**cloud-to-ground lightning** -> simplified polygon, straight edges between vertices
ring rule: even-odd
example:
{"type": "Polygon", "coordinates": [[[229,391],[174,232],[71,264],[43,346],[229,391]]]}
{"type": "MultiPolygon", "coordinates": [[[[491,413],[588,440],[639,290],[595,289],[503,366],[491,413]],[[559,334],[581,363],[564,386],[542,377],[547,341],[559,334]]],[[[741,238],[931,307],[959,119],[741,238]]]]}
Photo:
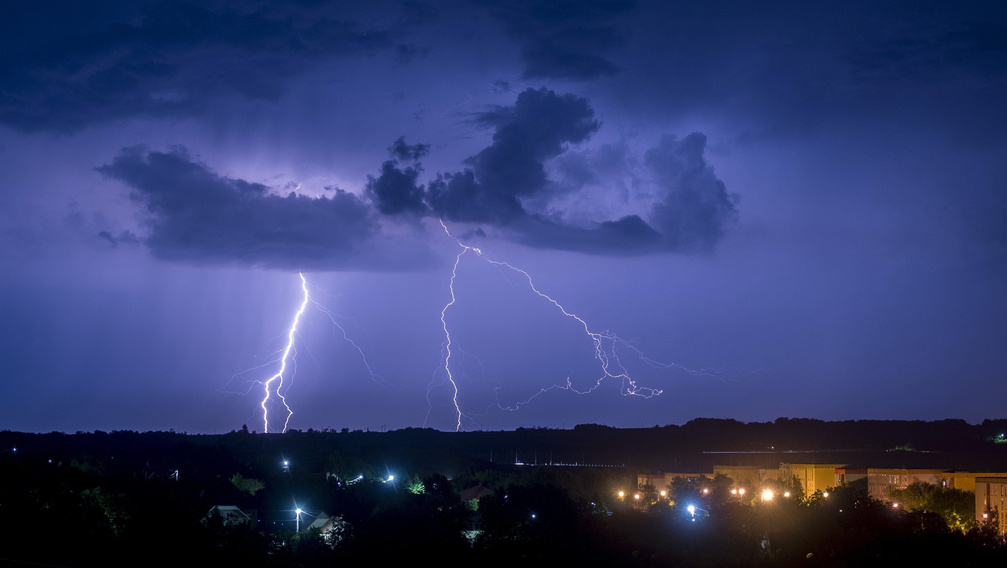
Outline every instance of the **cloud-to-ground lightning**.
{"type": "MultiPolygon", "coordinates": [[[[287,412],[282,431],[285,432],[289,423],[289,420],[293,413],[286,401],[285,393],[279,391],[283,386],[284,378],[289,360],[292,367],[296,368],[295,356],[296,352],[294,346],[295,338],[300,320],[310,300],[310,296],[307,286],[307,282],[302,273],[299,273],[303,294],[303,299],[290,328],[287,335],[287,343],[280,358],[280,368],[275,374],[263,383],[264,397],[260,405],[263,411],[264,432],[269,433],[269,424],[267,404],[273,391],[281,401],[287,412]],[[274,390],[273,383],[277,383],[274,390]]],[[[291,381],[294,376],[291,372],[291,381]]]]}
{"type": "Polygon", "coordinates": [[[383,379],[374,372],[361,347],[351,339],[345,328],[338,322],[335,314],[311,296],[306,278],[302,273],[298,273],[301,282],[302,298],[300,304],[286,333],[286,345],[274,354],[276,356],[267,362],[237,374],[235,378],[272,365],[280,365],[276,373],[264,380],[252,380],[249,387],[242,394],[246,394],[256,387],[262,387],[263,397],[259,405],[262,410],[263,432],[270,433],[270,401],[275,395],[286,414],[281,432],[285,432],[294,413],[286,398],[297,370],[297,338],[300,334],[299,328],[309,303],[327,316],[329,320],[341,333],[342,339],[351,345],[358,353],[372,380],[380,383],[383,379]]]}
{"type": "Polygon", "coordinates": [[[470,252],[491,265],[520,274],[531,291],[555,307],[566,317],[576,321],[593,343],[594,357],[599,363],[601,374],[588,389],[575,389],[571,378],[567,377],[565,383],[543,388],[529,398],[508,406],[496,403],[501,410],[516,410],[549,391],[556,390],[566,390],[579,394],[591,393],[609,379],[621,381],[621,393],[626,396],[637,396],[648,398],[662,394],[662,389],[639,386],[619,360],[617,349],[624,348],[633,351],[640,360],[651,366],[661,368],[674,368],[693,374],[708,374],[704,371],[694,371],[676,364],[665,364],[647,358],[635,347],[612,333],[593,331],[585,320],[565,307],[551,296],[538,289],[529,273],[508,263],[487,257],[480,248],[467,245],[452,235],[445,223],[441,219],[440,224],[446,234],[463,249],[456,255],[448,285],[450,299],[441,310],[440,318],[445,337],[443,363],[441,367],[452,390],[452,401],[455,413],[456,431],[461,431],[464,413],[458,400],[459,387],[451,367],[454,343],[447,322],[447,313],[457,301],[455,286],[459,266],[464,256],[470,252]]]}
{"type": "MultiPolygon", "coordinates": [[[[463,249],[456,257],[449,282],[450,301],[443,307],[440,313],[440,319],[445,336],[445,342],[444,347],[445,351],[443,368],[446,373],[446,377],[452,388],[452,399],[456,414],[456,432],[461,430],[462,413],[458,400],[458,386],[453,377],[450,365],[452,354],[452,340],[446,319],[448,309],[456,303],[456,297],[454,287],[458,269],[462,256],[471,250],[482,252],[477,249],[463,245],[459,242],[463,249]]],[[[445,224],[440,222],[446,233],[451,236],[445,224]]],[[[429,413],[429,397],[428,399],[428,417],[429,413]]]]}

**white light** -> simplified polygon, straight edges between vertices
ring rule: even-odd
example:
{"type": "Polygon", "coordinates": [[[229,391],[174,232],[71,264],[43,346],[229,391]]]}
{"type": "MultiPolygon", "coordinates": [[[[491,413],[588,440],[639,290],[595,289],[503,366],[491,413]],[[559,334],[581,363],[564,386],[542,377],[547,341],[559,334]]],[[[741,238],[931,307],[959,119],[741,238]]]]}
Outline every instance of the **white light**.
{"type": "Polygon", "coordinates": [[[696,508],[692,505],[689,505],[687,508],[688,512],[693,515],[695,515],[696,508]]]}

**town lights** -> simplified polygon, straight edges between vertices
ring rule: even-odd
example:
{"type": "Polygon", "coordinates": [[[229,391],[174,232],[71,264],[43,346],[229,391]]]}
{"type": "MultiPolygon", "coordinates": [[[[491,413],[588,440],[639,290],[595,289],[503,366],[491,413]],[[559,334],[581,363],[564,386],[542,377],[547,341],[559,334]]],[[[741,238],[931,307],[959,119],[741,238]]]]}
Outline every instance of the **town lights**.
{"type": "Polygon", "coordinates": [[[768,489],[764,489],[762,492],[761,497],[763,501],[771,501],[774,497],[774,493],[772,490],[768,489]]]}
{"type": "Polygon", "coordinates": [[[617,494],[620,499],[624,499],[625,495],[625,492],[623,491],[618,491],[618,493],[617,494]]]}

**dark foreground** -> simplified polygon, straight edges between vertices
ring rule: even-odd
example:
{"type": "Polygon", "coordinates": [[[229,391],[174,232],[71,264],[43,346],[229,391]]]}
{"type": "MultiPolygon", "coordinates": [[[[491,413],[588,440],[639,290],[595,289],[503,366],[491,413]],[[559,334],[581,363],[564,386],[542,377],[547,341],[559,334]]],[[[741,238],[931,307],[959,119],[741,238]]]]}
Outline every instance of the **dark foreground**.
{"type": "Polygon", "coordinates": [[[868,498],[863,490],[840,487],[825,498],[820,494],[762,501],[756,494],[743,499],[731,494],[727,478],[673,485],[667,498],[632,498],[638,469],[623,467],[526,466],[502,465],[439,447],[384,445],[380,434],[363,444],[334,433],[310,432],[267,437],[242,431],[211,438],[169,433],[123,432],[40,436],[1,432],[0,557],[7,566],[34,563],[60,566],[188,563],[281,566],[413,566],[433,560],[439,566],[851,566],[933,565],[956,566],[1007,565],[1007,547],[989,524],[950,523],[934,511],[896,509],[868,498]],[[208,512],[219,505],[236,506],[249,514],[249,522],[230,523],[208,512]],[[475,501],[462,501],[461,491],[480,485],[491,491],[475,501]],[[324,514],[331,516],[324,533],[308,526],[324,514]],[[295,508],[303,509],[299,528],[295,508]]]}

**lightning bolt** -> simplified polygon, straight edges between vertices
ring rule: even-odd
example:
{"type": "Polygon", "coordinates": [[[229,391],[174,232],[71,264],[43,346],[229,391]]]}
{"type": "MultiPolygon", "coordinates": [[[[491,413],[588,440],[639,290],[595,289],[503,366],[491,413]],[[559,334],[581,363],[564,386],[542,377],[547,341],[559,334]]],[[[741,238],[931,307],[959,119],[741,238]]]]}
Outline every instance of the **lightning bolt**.
{"type": "MultiPolygon", "coordinates": [[[[282,432],[285,432],[293,412],[286,401],[285,392],[281,393],[280,389],[283,387],[284,379],[289,360],[296,371],[296,363],[294,359],[296,354],[295,345],[295,337],[302,316],[308,304],[311,300],[307,286],[307,282],[302,273],[299,272],[303,294],[303,299],[299,308],[294,317],[293,322],[287,334],[288,340],[280,358],[280,368],[275,374],[263,383],[264,397],[260,405],[263,411],[264,432],[269,433],[269,421],[267,403],[274,391],[287,412],[282,432]],[[276,386],[274,390],[273,386],[274,382],[276,386]]],[[[294,379],[292,373],[290,379],[294,379]]]]}
{"type": "MultiPolygon", "coordinates": [[[[454,286],[457,276],[457,270],[463,256],[471,250],[481,253],[478,249],[464,245],[455,239],[463,249],[456,257],[449,282],[450,301],[443,307],[440,313],[440,319],[445,336],[444,348],[445,352],[443,368],[446,374],[447,380],[452,386],[452,400],[456,413],[456,432],[461,430],[462,413],[458,399],[459,388],[453,377],[450,364],[452,356],[452,340],[446,319],[447,312],[457,301],[454,286]]],[[[429,397],[429,387],[427,392],[428,400],[428,419],[431,407],[429,397]]],[[[451,236],[445,224],[441,221],[442,226],[447,234],[451,236]]]]}
{"type": "Polygon", "coordinates": [[[385,385],[384,378],[375,373],[362,349],[349,335],[347,331],[337,320],[337,316],[330,310],[314,299],[309,291],[307,280],[302,273],[298,273],[301,282],[302,298],[291,324],[286,333],[286,346],[275,352],[269,361],[241,372],[231,377],[230,382],[255,371],[279,364],[279,368],[275,374],[264,380],[251,380],[246,382],[248,386],[240,388],[244,391],[223,391],[247,396],[256,387],[262,387],[263,397],[259,405],[262,410],[263,432],[270,433],[270,408],[279,405],[269,402],[275,397],[286,414],[283,420],[283,426],[280,432],[285,432],[294,413],[286,398],[297,370],[297,346],[296,339],[299,335],[299,329],[309,304],[327,316],[334,327],[340,331],[343,340],[351,345],[358,353],[372,380],[385,385]]]}
{"type": "MultiPolygon", "coordinates": [[[[637,396],[649,398],[662,394],[662,389],[639,386],[619,360],[618,349],[629,349],[644,363],[655,368],[674,368],[696,375],[707,375],[707,371],[695,371],[676,364],[661,363],[645,357],[637,348],[608,331],[599,332],[593,331],[585,320],[565,307],[554,298],[539,289],[528,272],[508,263],[487,257],[480,248],[468,246],[452,235],[446,224],[440,219],[440,224],[446,235],[457,243],[461,250],[456,256],[449,282],[450,301],[442,308],[440,317],[445,338],[443,363],[441,367],[452,390],[452,400],[456,421],[456,432],[461,430],[463,413],[458,400],[459,387],[451,368],[454,344],[447,322],[447,313],[457,301],[455,286],[458,268],[464,256],[471,253],[499,269],[519,274],[533,292],[553,306],[566,317],[576,321],[594,344],[594,358],[598,361],[601,372],[596,381],[586,389],[576,389],[568,376],[564,384],[543,388],[526,400],[506,406],[497,401],[497,407],[503,410],[514,411],[546,393],[555,390],[565,390],[580,394],[588,394],[599,388],[605,380],[617,380],[621,382],[620,392],[625,396],[637,396]]],[[[430,412],[429,387],[428,389],[428,419],[430,412]]]]}

